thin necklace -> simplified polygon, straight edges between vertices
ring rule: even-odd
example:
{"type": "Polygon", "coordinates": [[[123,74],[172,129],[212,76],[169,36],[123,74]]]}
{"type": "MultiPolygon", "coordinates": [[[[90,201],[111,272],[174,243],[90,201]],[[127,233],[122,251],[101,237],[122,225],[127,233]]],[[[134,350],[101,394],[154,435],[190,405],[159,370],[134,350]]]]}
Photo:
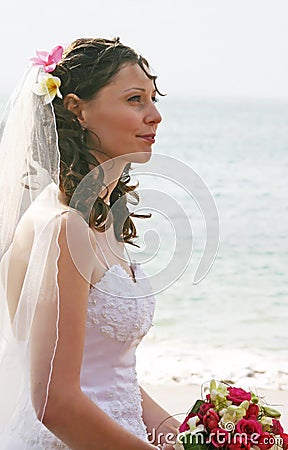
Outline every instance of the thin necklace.
{"type": "Polygon", "coordinates": [[[125,244],[124,242],[124,247],[128,256],[130,262],[129,266],[132,273],[132,279],[135,284],[136,282],[135,271],[134,267],[135,265],[131,260],[130,255],[125,245],[125,244]]]}

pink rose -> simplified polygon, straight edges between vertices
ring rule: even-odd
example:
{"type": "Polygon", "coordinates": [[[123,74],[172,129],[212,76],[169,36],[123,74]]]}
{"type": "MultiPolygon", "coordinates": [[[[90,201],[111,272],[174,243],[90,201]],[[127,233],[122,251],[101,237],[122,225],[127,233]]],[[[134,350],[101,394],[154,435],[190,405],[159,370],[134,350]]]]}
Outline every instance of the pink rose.
{"type": "Polygon", "coordinates": [[[225,447],[229,440],[230,435],[228,431],[224,429],[218,427],[213,429],[212,429],[211,433],[210,431],[209,442],[216,448],[221,448],[225,447]]]}
{"type": "Polygon", "coordinates": [[[217,428],[220,418],[218,414],[212,409],[209,409],[203,418],[203,424],[207,431],[210,432],[213,428],[217,428]]]}
{"type": "Polygon", "coordinates": [[[201,423],[203,422],[203,418],[207,412],[210,408],[213,408],[213,404],[211,403],[202,403],[199,409],[197,414],[200,420],[200,424],[201,423]]]}
{"type": "Polygon", "coordinates": [[[284,433],[283,433],[279,436],[282,438],[283,442],[283,450],[288,450],[288,434],[284,433]]]}
{"type": "Polygon", "coordinates": [[[261,450],[267,450],[271,448],[274,445],[275,441],[274,437],[270,434],[267,432],[263,432],[259,439],[257,443],[257,445],[260,449],[261,450]]]}
{"type": "Polygon", "coordinates": [[[188,423],[187,423],[189,419],[196,416],[196,414],[194,413],[189,413],[186,417],[183,422],[180,426],[179,428],[179,432],[183,432],[188,430],[190,429],[188,423]]]}
{"type": "Polygon", "coordinates": [[[254,404],[250,404],[247,411],[245,417],[243,418],[248,419],[252,419],[256,420],[259,413],[259,409],[258,405],[254,404]]]}
{"type": "Polygon", "coordinates": [[[239,420],[237,424],[236,425],[236,432],[241,434],[243,433],[247,435],[247,438],[250,443],[251,439],[252,439],[254,444],[255,443],[256,443],[261,435],[262,435],[262,427],[260,423],[256,420],[248,419],[244,419],[239,420]]]}
{"type": "Polygon", "coordinates": [[[251,445],[248,441],[247,439],[243,439],[243,436],[235,435],[227,446],[227,450],[250,450],[251,445]]]}
{"type": "Polygon", "coordinates": [[[251,399],[251,393],[249,392],[244,391],[242,388],[230,387],[228,389],[229,393],[227,397],[228,400],[232,401],[232,403],[238,406],[239,405],[244,401],[246,400],[250,401],[251,399]]]}
{"type": "Polygon", "coordinates": [[[276,435],[280,435],[284,433],[284,430],[279,420],[275,419],[272,419],[273,424],[272,425],[271,432],[276,435]]]}

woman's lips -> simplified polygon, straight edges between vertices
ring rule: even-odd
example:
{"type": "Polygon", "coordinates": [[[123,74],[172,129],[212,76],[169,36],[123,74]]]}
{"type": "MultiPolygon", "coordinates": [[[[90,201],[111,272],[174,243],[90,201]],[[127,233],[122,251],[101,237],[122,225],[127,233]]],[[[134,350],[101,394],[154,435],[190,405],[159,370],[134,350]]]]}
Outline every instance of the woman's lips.
{"type": "Polygon", "coordinates": [[[145,135],[138,135],[135,137],[140,138],[151,144],[152,142],[152,145],[155,141],[155,134],[149,134],[145,135]]]}

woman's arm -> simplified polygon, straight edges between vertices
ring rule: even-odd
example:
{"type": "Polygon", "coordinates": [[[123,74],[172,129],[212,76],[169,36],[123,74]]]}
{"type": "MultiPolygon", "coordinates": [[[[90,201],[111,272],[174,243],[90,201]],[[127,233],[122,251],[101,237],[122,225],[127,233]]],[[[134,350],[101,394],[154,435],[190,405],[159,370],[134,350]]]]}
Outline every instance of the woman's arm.
{"type": "Polygon", "coordinates": [[[31,382],[33,403],[39,419],[43,421],[45,426],[73,450],[151,450],[156,448],[121,427],[92,402],[81,390],[80,377],[85,334],[87,307],[91,275],[95,264],[95,257],[90,249],[85,248],[86,244],[83,240],[83,236],[87,235],[86,223],[74,213],[73,232],[78,240],[79,253],[79,264],[81,264],[81,252],[84,252],[81,270],[83,277],[73,263],[67,243],[66,222],[66,215],[62,217],[61,226],[58,242],[60,250],[58,265],[59,311],[58,338],[49,388],[47,403],[44,411],[47,374],[52,355],[47,342],[55,332],[55,320],[53,308],[54,302],[48,299],[47,303],[51,306],[52,310],[47,309],[44,305],[40,305],[35,319],[37,324],[37,316],[42,319],[32,335],[31,358],[31,382]],[[50,336],[48,323],[50,323],[50,336]]]}
{"type": "MultiPolygon", "coordinates": [[[[177,430],[181,423],[173,417],[165,410],[141,387],[140,387],[142,399],[143,419],[147,427],[149,435],[149,442],[155,445],[162,444],[166,442],[171,444],[172,440],[174,443],[177,435],[177,430]]],[[[164,449],[172,448],[172,444],[171,447],[167,445],[164,449]]]]}

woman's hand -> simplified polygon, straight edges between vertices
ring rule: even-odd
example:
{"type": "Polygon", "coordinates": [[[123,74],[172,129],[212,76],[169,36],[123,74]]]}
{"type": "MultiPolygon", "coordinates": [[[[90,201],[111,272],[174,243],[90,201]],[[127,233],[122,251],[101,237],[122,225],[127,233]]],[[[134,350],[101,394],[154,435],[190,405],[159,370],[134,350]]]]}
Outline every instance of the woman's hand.
{"type": "Polygon", "coordinates": [[[158,446],[157,448],[168,450],[174,450],[174,446],[178,433],[178,429],[181,423],[172,416],[157,403],[150,396],[142,387],[140,387],[142,399],[143,417],[145,424],[146,424],[149,436],[153,437],[152,445],[158,446]]]}
{"type": "Polygon", "coordinates": [[[172,444],[168,444],[164,443],[161,449],[162,450],[174,450],[174,446],[172,444]]]}

